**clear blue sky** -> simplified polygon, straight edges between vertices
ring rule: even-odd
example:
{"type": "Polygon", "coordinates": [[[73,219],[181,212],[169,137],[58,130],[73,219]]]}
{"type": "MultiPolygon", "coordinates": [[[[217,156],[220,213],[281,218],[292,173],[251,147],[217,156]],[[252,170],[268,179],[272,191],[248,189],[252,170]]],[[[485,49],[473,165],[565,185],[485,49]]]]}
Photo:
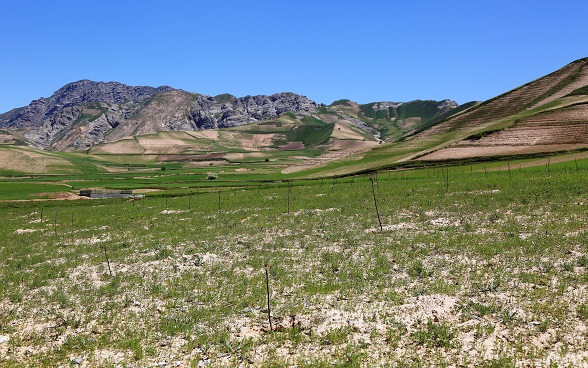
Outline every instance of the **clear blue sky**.
{"type": "Polygon", "coordinates": [[[82,79],[117,81],[131,85],[164,85],[209,95],[229,93],[239,96],[292,91],[327,104],[345,97],[362,103],[377,101],[407,101],[417,99],[453,99],[459,103],[490,98],[551,72],[579,58],[588,57],[587,1],[498,0],[476,1],[313,0],[134,1],[48,1],[4,0],[0,6],[0,112],[23,106],[40,97],[47,97],[65,84],[82,79]]]}

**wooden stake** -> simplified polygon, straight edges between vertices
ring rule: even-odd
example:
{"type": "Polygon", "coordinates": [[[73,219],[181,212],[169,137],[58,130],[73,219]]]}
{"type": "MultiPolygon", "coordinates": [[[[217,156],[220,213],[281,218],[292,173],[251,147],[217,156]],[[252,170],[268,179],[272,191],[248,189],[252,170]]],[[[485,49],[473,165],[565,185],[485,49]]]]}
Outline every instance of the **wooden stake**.
{"type": "Polygon", "coordinates": [[[372,193],[374,202],[375,208],[377,215],[381,232],[383,231],[383,227],[382,225],[380,216],[377,204],[377,202],[374,187],[374,178],[370,178],[371,182],[372,193]]]}
{"type": "Polygon", "coordinates": [[[265,270],[266,285],[267,305],[267,310],[268,320],[270,328],[270,332],[274,331],[273,330],[273,327],[271,319],[270,298],[269,278],[269,274],[268,269],[272,267],[268,267],[268,266],[267,262],[264,266],[265,270]]]}
{"type": "Polygon", "coordinates": [[[287,210],[288,216],[290,213],[290,202],[291,188],[291,184],[289,180],[288,182],[288,197],[287,206],[287,210]]]}
{"type": "Polygon", "coordinates": [[[56,237],[57,236],[57,232],[56,225],[58,214],[57,209],[54,210],[55,214],[53,222],[54,233],[56,237]]]}
{"type": "Polygon", "coordinates": [[[107,252],[107,246],[105,244],[102,246],[104,253],[105,257],[107,262],[108,268],[109,273],[112,278],[113,276],[110,265],[109,258],[107,252]]]}
{"type": "Polygon", "coordinates": [[[218,210],[220,213],[221,209],[221,191],[219,188],[218,195],[218,210]]]}
{"type": "Polygon", "coordinates": [[[71,242],[73,246],[74,240],[74,212],[72,209],[71,218],[71,242]]]}

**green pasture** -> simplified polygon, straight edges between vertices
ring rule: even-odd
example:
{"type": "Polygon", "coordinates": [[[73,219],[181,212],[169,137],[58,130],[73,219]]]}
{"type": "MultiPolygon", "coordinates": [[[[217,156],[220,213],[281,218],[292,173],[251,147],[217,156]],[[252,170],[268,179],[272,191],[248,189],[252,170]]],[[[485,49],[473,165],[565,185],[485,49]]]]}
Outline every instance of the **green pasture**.
{"type": "MultiPolygon", "coordinates": [[[[84,174],[61,174],[0,177],[0,200],[25,200],[47,198],[56,193],[63,192],[78,193],[80,189],[97,188],[120,190],[130,190],[149,189],[155,190],[178,189],[245,187],[255,186],[261,183],[287,181],[299,181],[308,178],[319,179],[346,175],[351,166],[364,172],[375,172],[376,163],[382,164],[388,155],[393,154],[388,147],[367,152],[366,157],[357,162],[342,160],[315,168],[289,174],[283,174],[279,171],[284,167],[277,161],[257,161],[222,164],[197,168],[187,168],[185,163],[157,163],[139,168],[124,166],[127,161],[121,158],[109,163],[122,169],[118,172],[110,173],[98,170],[93,164],[96,158],[79,154],[59,153],[60,157],[70,159],[78,164],[80,171],[85,170],[84,174]],[[216,174],[217,179],[212,180],[207,176],[210,172],[216,174]]],[[[500,161],[461,160],[452,162],[409,162],[402,165],[392,164],[379,166],[390,168],[382,171],[385,175],[408,177],[438,172],[441,167],[449,168],[450,174],[457,173],[501,171],[508,172],[522,171],[527,172],[532,171],[543,172],[549,170],[563,171],[582,170],[588,168],[588,159],[573,159],[572,153],[551,156],[527,157],[514,157],[500,161]]],[[[410,151],[410,147],[403,151],[401,142],[397,149],[395,159],[390,159],[391,162],[410,151]]],[[[288,160],[285,155],[282,160],[288,160]]]]}
{"type": "Polygon", "coordinates": [[[0,200],[13,200],[36,199],[48,198],[51,194],[70,191],[69,187],[65,185],[46,183],[27,183],[15,181],[11,182],[0,181],[0,200]]]}
{"type": "MultiPolygon", "coordinates": [[[[586,323],[588,268],[588,161],[580,160],[541,167],[513,169],[514,162],[503,162],[500,171],[478,164],[373,173],[369,176],[264,182],[242,181],[239,186],[208,180],[198,173],[193,188],[174,187],[185,175],[153,176],[152,182],[167,188],[138,200],[0,202],[0,335],[10,337],[0,361],[0,366],[67,366],[78,360],[89,366],[154,366],[162,362],[184,366],[260,366],[264,367],[317,366],[359,367],[366,366],[582,366],[588,340],[581,327],[586,323]],[[269,270],[270,310],[274,331],[268,331],[265,266],[269,270]]],[[[122,186],[144,185],[139,179],[119,175],[122,186]]]]}

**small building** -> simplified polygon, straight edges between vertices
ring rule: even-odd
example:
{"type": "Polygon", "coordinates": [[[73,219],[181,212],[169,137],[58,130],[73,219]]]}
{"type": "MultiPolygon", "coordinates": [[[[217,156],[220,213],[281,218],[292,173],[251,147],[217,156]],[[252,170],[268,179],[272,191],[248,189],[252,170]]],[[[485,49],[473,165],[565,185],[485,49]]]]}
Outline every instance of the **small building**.
{"type": "Polygon", "coordinates": [[[128,198],[133,195],[132,190],[119,190],[97,189],[82,189],[78,195],[88,197],[93,199],[98,198],[96,199],[115,198],[128,198]]]}

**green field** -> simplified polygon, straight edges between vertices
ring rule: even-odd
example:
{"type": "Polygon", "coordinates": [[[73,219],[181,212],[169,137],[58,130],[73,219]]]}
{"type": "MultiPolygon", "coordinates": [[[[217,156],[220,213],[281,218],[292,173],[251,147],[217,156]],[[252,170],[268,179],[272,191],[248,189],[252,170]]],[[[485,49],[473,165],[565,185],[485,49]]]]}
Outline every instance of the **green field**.
{"type": "MultiPolygon", "coordinates": [[[[586,365],[588,309],[588,187],[588,160],[580,160],[525,168],[512,161],[416,170],[383,171],[374,176],[285,181],[288,177],[267,173],[274,181],[263,182],[253,173],[219,174],[218,181],[205,179],[204,171],[193,175],[170,168],[144,180],[132,177],[133,173],[87,176],[93,185],[109,187],[161,186],[141,200],[32,201],[0,203],[0,337],[0,366],[179,366],[348,367],[397,366],[401,367],[466,366],[497,367],[540,366],[574,367],[586,365]],[[265,264],[269,271],[270,309],[273,331],[268,327],[265,264]]],[[[19,178],[25,198],[39,178],[19,178]]],[[[48,183],[54,190],[62,183],[48,183]]],[[[15,188],[3,181],[4,188],[15,188]]]]}

